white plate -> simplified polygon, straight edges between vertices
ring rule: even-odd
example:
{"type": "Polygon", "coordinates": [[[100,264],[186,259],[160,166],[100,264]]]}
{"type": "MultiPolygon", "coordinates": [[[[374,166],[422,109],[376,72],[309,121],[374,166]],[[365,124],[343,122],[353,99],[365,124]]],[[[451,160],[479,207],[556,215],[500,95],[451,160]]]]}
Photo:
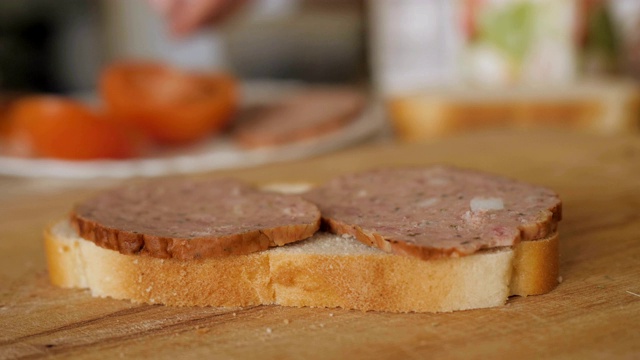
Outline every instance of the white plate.
{"type": "MultiPolygon", "coordinates": [[[[142,176],[146,177],[200,172],[213,170],[246,167],[256,165],[304,158],[340,149],[371,137],[380,132],[384,125],[384,116],[380,105],[370,104],[357,119],[341,130],[319,137],[298,143],[270,148],[247,150],[237,146],[228,137],[220,136],[198,144],[153,157],[123,160],[69,161],[63,160],[20,158],[0,156],[0,174],[33,177],[82,178],[122,178],[142,176]]],[[[300,84],[253,83],[242,87],[245,106],[253,104],[273,101],[287,92],[302,88],[300,84]]]]}

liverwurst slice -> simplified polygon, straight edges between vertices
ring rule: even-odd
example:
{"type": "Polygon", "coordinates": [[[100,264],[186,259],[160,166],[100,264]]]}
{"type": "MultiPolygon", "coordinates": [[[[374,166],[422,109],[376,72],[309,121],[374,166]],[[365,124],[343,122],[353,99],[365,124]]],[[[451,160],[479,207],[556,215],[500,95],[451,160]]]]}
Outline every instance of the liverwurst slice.
{"type": "Polygon", "coordinates": [[[407,255],[424,259],[468,255],[483,249],[512,246],[519,241],[542,239],[554,233],[561,218],[561,202],[557,194],[549,189],[516,181],[503,177],[474,171],[442,166],[424,168],[382,169],[340,176],[302,196],[318,205],[324,221],[331,232],[355,236],[360,241],[388,252],[407,255]]]}
{"type": "Polygon", "coordinates": [[[340,129],[355,119],[365,105],[365,97],[357,91],[345,88],[324,88],[304,91],[285,99],[280,103],[255,112],[250,116],[239,123],[233,131],[233,138],[242,146],[248,148],[266,147],[293,143],[321,136],[340,129]]]}
{"type": "Polygon", "coordinates": [[[179,179],[175,180],[154,180],[124,186],[104,192],[76,206],[71,215],[71,222],[81,237],[91,241],[102,247],[118,251],[124,254],[142,254],[162,258],[193,259],[245,254],[301,240],[312,236],[320,227],[320,212],[316,206],[298,196],[259,191],[239,181],[228,179],[206,180],[179,179]]]}

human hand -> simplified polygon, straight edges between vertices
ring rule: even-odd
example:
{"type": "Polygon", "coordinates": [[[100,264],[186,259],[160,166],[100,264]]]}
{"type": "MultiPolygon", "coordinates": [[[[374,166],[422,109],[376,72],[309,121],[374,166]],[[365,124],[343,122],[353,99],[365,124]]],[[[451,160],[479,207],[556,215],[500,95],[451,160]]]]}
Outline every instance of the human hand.
{"type": "Polygon", "coordinates": [[[151,6],[164,16],[168,22],[170,30],[175,36],[187,36],[203,26],[220,22],[232,13],[246,1],[244,0],[148,0],[151,6]]]}

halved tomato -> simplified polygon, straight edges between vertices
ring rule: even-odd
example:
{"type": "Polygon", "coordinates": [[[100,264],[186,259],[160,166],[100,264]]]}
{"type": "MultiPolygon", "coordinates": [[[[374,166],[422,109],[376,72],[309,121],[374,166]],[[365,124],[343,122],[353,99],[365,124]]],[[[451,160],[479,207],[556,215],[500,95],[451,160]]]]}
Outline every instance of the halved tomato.
{"type": "Polygon", "coordinates": [[[200,74],[184,72],[168,66],[152,63],[121,63],[112,65],[103,71],[100,81],[100,91],[109,112],[139,128],[157,142],[167,144],[180,144],[203,138],[221,130],[227,125],[235,113],[238,100],[236,81],[230,76],[223,74],[200,74]]]}
{"type": "Polygon", "coordinates": [[[72,100],[53,96],[32,96],[15,101],[9,110],[7,116],[7,127],[3,136],[7,145],[7,151],[14,155],[20,156],[43,157],[77,160],[112,158],[128,158],[137,155],[139,149],[134,137],[118,123],[108,120],[83,104],[72,100]]]}

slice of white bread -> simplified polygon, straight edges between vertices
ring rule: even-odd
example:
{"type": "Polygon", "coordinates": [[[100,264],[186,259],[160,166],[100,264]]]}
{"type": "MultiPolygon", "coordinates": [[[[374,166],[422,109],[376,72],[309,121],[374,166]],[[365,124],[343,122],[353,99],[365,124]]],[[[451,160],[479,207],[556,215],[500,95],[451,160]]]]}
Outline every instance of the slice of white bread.
{"type": "Polygon", "coordinates": [[[387,253],[360,243],[353,239],[320,232],[304,241],[252,254],[199,260],[162,259],[137,255],[126,255],[100,247],[79,237],[66,219],[49,227],[45,232],[45,246],[51,280],[54,285],[67,288],[88,288],[93,296],[127,299],[139,303],[157,303],[175,306],[244,306],[262,304],[277,304],[289,306],[329,307],[396,312],[443,312],[503,305],[510,295],[534,295],[548,292],[558,284],[558,233],[546,239],[520,242],[512,248],[498,248],[462,257],[426,261],[387,253]]]}
{"type": "Polygon", "coordinates": [[[389,113],[396,133],[400,139],[408,141],[422,140],[472,130],[488,128],[506,128],[557,127],[606,134],[615,134],[637,132],[640,128],[638,117],[640,113],[640,89],[637,84],[627,81],[600,81],[586,81],[575,85],[540,90],[536,88],[481,89],[470,87],[459,87],[419,91],[412,93],[393,96],[387,103],[389,113]]]}

